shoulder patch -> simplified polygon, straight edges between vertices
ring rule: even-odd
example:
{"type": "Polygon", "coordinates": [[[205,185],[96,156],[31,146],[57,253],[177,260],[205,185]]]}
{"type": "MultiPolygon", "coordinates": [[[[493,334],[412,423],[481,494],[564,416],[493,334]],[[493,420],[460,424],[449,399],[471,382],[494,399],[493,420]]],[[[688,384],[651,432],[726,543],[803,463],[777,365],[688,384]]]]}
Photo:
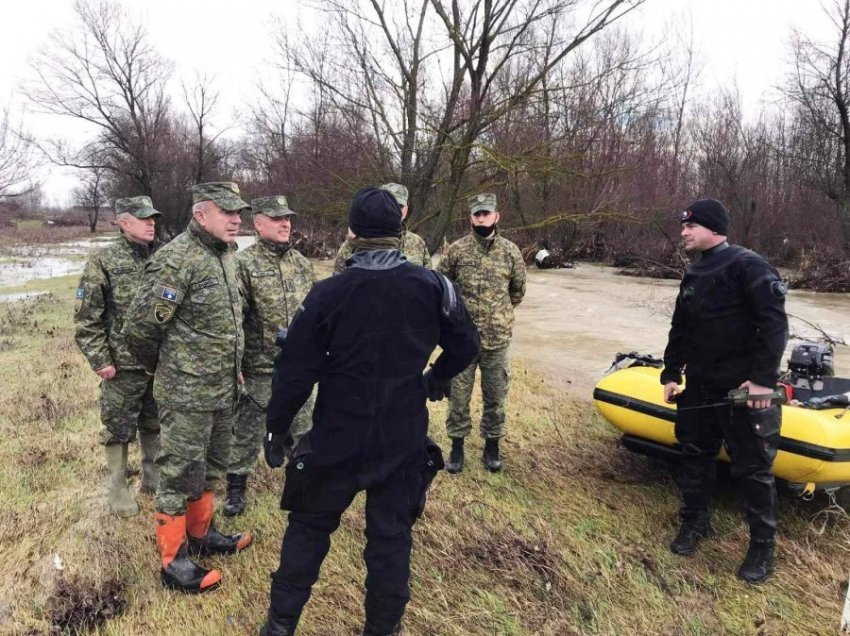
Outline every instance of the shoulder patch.
{"type": "Polygon", "coordinates": [[[158,303],[154,306],[153,313],[156,322],[162,324],[168,321],[173,315],[175,310],[175,306],[164,303],[158,303]]]}
{"type": "Polygon", "coordinates": [[[771,292],[775,297],[780,298],[785,297],[788,292],[788,286],[786,282],[781,280],[778,280],[771,283],[771,292]]]}
{"type": "Polygon", "coordinates": [[[169,301],[176,302],[178,295],[177,290],[167,287],[162,287],[159,297],[169,301]]]}
{"type": "Polygon", "coordinates": [[[76,290],[76,298],[79,299],[83,299],[86,295],[86,288],[82,287],[81,287],[76,290]]]}

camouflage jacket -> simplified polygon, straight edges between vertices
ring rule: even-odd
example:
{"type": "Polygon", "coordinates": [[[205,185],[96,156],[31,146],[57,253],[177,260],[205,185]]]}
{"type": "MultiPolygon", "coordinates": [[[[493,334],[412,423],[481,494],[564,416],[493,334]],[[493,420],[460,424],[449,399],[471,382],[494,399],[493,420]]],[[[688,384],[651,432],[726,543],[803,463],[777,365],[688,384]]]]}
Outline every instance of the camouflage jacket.
{"type": "Polygon", "coordinates": [[[438,266],[438,270],[457,283],[470,314],[480,333],[482,349],[499,349],[510,344],[514,322],[514,307],[522,301],[526,288],[526,268],[519,248],[512,242],[498,235],[492,239],[483,239],[472,233],[451,244],[438,266]]]}
{"type": "Polygon", "coordinates": [[[141,285],[128,313],[125,329],[130,349],[148,372],[155,372],[154,397],[161,406],[187,411],[208,411],[231,407],[236,394],[237,377],[244,349],[241,302],[234,248],[212,236],[192,220],[187,230],[157,252],[147,265],[141,285]]]}
{"type": "MultiPolygon", "coordinates": [[[[425,242],[421,237],[414,233],[406,230],[402,232],[400,250],[411,263],[425,267],[429,269],[432,268],[431,257],[425,242]]],[[[354,252],[354,248],[350,240],[345,240],[339,249],[334,264],[334,273],[338,273],[345,269],[347,260],[354,252]]]]}
{"type": "Polygon", "coordinates": [[[243,370],[249,373],[272,373],[274,368],[273,362],[278,349],[275,343],[276,335],[279,330],[288,326],[298,308],[315,281],[315,276],[311,263],[295,249],[284,249],[281,244],[261,239],[256,243],[236,255],[240,287],[243,297],[243,306],[245,341],[245,353],[242,364],[243,370]]]}
{"type": "Polygon", "coordinates": [[[122,329],[126,314],[142,279],[145,264],[151,254],[149,245],[136,243],[122,236],[117,241],[97,250],[91,254],[85,266],[76,294],[74,321],[76,342],[93,369],[97,370],[113,365],[119,370],[136,370],[142,368],[129,351],[122,329]]]}

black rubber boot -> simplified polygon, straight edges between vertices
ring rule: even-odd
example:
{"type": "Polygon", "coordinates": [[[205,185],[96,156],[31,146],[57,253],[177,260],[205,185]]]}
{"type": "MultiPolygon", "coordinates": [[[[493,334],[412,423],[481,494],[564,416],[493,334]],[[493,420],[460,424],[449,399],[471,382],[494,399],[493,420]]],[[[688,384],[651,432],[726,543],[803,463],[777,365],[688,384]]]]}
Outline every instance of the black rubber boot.
{"type": "Polygon", "coordinates": [[[399,622],[390,632],[376,630],[367,623],[365,627],[362,636],[399,636],[401,629],[401,623],[399,622]]]}
{"type": "Polygon", "coordinates": [[[223,514],[230,517],[240,515],[244,512],[246,505],[246,501],[245,497],[246,493],[247,475],[227,474],[227,492],[225,501],[222,510],[223,514]]]}
{"type": "Polygon", "coordinates": [[[502,467],[502,463],[500,458],[499,445],[499,438],[487,438],[485,441],[485,445],[482,460],[486,469],[490,472],[495,473],[501,471],[502,467]]]}
{"type": "Polygon", "coordinates": [[[234,554],[247,548],[252,543],[252,536],[248,533],[238,533],[231,535],[225,535],[219,532],[214,523],[211,523],[205,536],[201,538],[192,537],[191,533],[188,537],[188,550],[191,555],[204,556],[215,554],[234,554]]]}
{"type": "Polygon", "coordinates": [[[454,474],[462,471],[464,463],[464,438],[452,438],[452,447],[449,459],[445,467],[447,472],[454,474]]]}
{"type": "Polygon", "coordinates": [[[775,542],[771,539],[751,539],[747,554],[737,573],[738,578],[751,584],[756,584],[764,582],[774,570],[774,554],[775,542]]]}
{"type": "Polygon", "coordinates": [[[270,611],[266,622],[259,631],[259,636],[294,636],[297,625],[299,619],[291,620],[292,619],[282,620],[274,617],[270,611]]]}
{"type": "Polygon", "coordinates": [[[700,540],[713,535],[714,533],[710,523],[706,520],[683,520],[677,536],[670,545],[670,550],[675,554],[686,556],[690,555],[696,552],[700,540]]]}
{"type": "Polygon", "coordinates": [[[188,593],[202,593],[219,587],[221,578],[220,573],[216,570],[208,570],[193,562],[187,555],[185,542],[179,550],[176,557],[166,566],[161,569],[161,582],[164,587],[188,593]]]}

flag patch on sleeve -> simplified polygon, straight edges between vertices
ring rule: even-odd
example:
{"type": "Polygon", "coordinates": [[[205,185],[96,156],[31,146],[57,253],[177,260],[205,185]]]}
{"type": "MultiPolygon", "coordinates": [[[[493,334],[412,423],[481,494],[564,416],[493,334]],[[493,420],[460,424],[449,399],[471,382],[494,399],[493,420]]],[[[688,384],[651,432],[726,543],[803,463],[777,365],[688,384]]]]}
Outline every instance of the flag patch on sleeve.
{"type": "Polygon", "coordinates": [[[161,298],[169,301],[176,302],[178,294],[177,290],[163,286],[161,294],[161,298]]]}

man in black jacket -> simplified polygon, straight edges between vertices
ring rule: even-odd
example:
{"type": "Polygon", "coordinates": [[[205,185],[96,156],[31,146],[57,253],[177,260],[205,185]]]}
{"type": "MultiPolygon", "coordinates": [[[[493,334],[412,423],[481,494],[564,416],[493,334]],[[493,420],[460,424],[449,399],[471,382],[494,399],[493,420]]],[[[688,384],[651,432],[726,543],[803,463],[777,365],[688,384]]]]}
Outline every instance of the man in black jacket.
{"type": "Polygon", "coordinates": [[[780,439],[781,408],[763,397],[774,390],[787,337],[787,320],[784,304],[787,288],[774,268],[755,252],[727,243],[728,215],[723,204],[710,198],[693,202],[681,215],[683,245],[688,252],[697,255],[681,282],[664,359],[665,367],[661,375],[665,402],[678,404],[675,433],[684,453],[679,478],[683,501],[680,511],[681,527],[670,547],[675,554],[688,555],[694,553],[700,540],[713,532],[709,523],[709,505],[716,479],[714,459],[724,443],[732,465],[732,477],[739,479],[750,528],[750,547],[737,576],[750,583],[762,582],[772,573],[775,535],[778,519],[778,501],[771,469],[780,439]],[[730,389],[747,388],[750,399],[745,406],[734,407],[725,401],[730,389]],[[683,370],[688,384],[680,394],[683,370]]]}
{"type": "Polygon", "coordinates": [[[428,484],[443,464],[440,450],[427,438],[428,418],[426,399],[442,399],[449,390],[451,378],[471,363],[479,348],[478,334],[454,285],[443,276],[407,262],[396,246],[402,224],[399,207],[390,193],[369,187],[355,195],[349,214],[351,232],[364,239],[341,273],[315,284],[295,316],[277,358],[267,413],[266,459],[271,466],[281,465],[283,443],[294,417],[318,382],[312,429],[297,445],[287,468],[281,507],[290,512],[278,569],[272,576],[269,620],[259,633],[268,636],[292,635],[342,514],[359,491],[366,490],[366,635],[396,635],[410,594],[408,585],[413,524],[422,511],[428,484]],[[444,350],[423,377],[423,370],[437,344],[444,350]]]}

